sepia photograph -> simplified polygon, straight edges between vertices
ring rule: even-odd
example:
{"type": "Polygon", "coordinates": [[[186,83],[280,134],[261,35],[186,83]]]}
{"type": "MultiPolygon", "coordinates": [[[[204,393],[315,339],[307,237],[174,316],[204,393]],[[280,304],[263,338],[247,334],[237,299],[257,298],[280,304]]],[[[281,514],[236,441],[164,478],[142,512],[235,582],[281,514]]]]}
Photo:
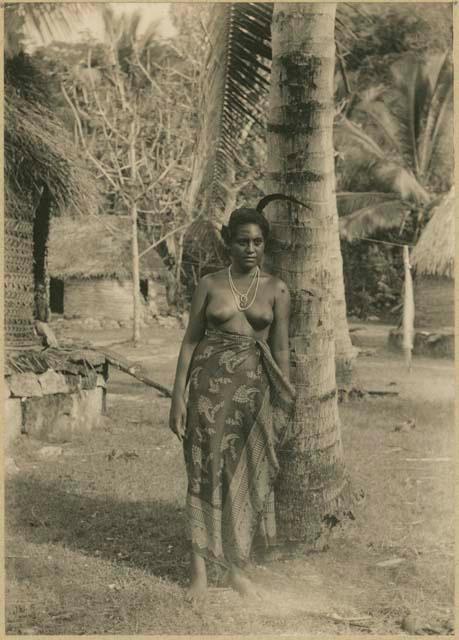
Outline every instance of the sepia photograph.
{"type": "Polygon", "coordinates": [[[455,254],[453,2],[281,2],[277,3],[175,2],[7,2],[2,5],[4,24],[4,290],[4,631],[7,636],[173,636],[294,637],[455,635],[455,254]]]}

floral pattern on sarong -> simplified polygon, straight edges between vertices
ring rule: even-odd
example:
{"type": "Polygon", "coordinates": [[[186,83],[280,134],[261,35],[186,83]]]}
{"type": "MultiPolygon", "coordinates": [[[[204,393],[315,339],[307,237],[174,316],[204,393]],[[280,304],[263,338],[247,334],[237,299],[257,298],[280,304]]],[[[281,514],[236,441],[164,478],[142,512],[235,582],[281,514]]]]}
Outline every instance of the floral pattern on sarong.
{"type": "Polygon", "coordinates": [[[276,451],[284,439],[294,403],[294,391],[276,364],[266,342],[246,336],[215,330],[207,330],[203,339],[196,348],[191,365],[187,422],[184,440],[184,452],[188,481],[188,488],[186,505],[188,526],[193,549],[201,555],[227,565],[231,563],[241,565],[248,560],[254,536],[262,537],[267,546],[273,541],[275,535],[273,485],[278,471],[276,451]]]}

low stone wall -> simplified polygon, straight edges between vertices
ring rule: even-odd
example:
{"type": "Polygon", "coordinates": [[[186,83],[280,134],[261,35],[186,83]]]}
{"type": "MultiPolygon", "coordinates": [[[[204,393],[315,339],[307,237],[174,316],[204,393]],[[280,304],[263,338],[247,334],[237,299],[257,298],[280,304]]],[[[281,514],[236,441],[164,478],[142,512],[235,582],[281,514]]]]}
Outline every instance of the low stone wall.
{"type": "MultiPolygon", "coordinates": [[[[62,372],[49,368],[40,374],[33,371],[15,371],[8,367],[4,381],[4,445],[7,451],[16,438],[22,434],[27,434],[35,438],[50,442],[58,442],[69,441],[77,433],[89,432],[98,425],[101,416],[105,411],[105,402],[107,367],[104,357],[99,354],[83,351],[68,354],[68,360],[61,362],[62,372]]],[[[37,371],[43,366],[43,360],[39,362],[40,354],[38,354],[35,361],[37,371]]],[[[33,357],[28,353],[30,369],[34,365],[33,357]]],[[[16,367],[22,362],[18,354],[16,361],[16,367]]]]}
{"type": "Polygon", "coordinates": [[[23,434],[48,442],[63,442],[70,441],[74,435],[89,432],[98,426],[102,414],[104,390],[99,386],[94,389],[84,390],[66,394],[54,394],[38,398],[8,398],[5,402],[5,447],[7,452],[16,438],[23,434]]]}

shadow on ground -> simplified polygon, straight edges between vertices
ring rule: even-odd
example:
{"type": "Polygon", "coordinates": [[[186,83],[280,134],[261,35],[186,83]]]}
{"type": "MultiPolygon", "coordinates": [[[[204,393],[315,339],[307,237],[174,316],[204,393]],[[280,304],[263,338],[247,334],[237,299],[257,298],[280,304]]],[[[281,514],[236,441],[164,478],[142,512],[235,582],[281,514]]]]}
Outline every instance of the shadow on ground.
{"type": "Polygon", "coordinates": [[[28,476],[14,479],[7,487],[7,502],[14,502],[16,522],[27,542],[42,544],[58,544],[84,554],[114,562],[121,562],[182,585],[187,574],[184,568],[188,547],[184,534],[185,524],[183,509],[170,503],[156,501],[140,502],[119,502],[110,497],[90,497],[64,491],[60,483],[42,483],[35,478],[28,476]]]}

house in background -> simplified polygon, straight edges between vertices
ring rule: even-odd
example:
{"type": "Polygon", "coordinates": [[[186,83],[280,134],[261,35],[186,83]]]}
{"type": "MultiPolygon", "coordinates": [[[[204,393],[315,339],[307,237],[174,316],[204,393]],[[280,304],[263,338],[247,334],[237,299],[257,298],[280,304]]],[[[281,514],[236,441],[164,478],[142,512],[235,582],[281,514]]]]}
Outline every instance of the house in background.
{"type": "MultiPolygon", "coordinates": [[[[451,190],[432,211],[430,219],[411,254],[410,261],[414,276],[415,331],[413,345],[413,354],[455,358],[455,286],[454,271],[455,249],[455,196],[454,189],[451,190]]],[[[402,348],[403,337],[401,328],[389,331],[388,347],[399,352],[402,348]]]]}
{"type": "Polygon", "coordinates": [[[453,188],[449,193],[433,211],[431,217],[411,255],[411,263],[415,271],[414,291],[415,301],[415,328],[426,331],[434,331],[444,330],[453,332],[454,326],[454,268],[455,246],[455,196],[453,188]]]}
{"type": "MultiPolygon", "coordinates": [[[[455,197],[453,188],[434,210],[411,255],[410,260],[414,273],[415,331],[413,345],[413,354],[455,358],[455,288],[454,269],[455,247],[455,197]]],[[[402,347],[402,330],[396,329],[389,333],[389,347],[399,351],[402,347]]]]}
{"type": "MultiPolygon", "coordinates": [[[[55,218],[51,224],[48,248],[48,271],[50,278],[50,306],[52,312],[63,314],[65,318],[90,318],[98,320],[113,320],[123,323],[131,323],[133,315],[131,238],[130,218],[111,215],[88,216],[55,218]]],[[[153,249],[140,258],[140,287],[145,319],[155,313],[167,313],[166,289],[164,284],[166,268],[158,253],[153,249]]],[[[148,241],[139,237],[139,254],[148,247],[148,241]]]]}

